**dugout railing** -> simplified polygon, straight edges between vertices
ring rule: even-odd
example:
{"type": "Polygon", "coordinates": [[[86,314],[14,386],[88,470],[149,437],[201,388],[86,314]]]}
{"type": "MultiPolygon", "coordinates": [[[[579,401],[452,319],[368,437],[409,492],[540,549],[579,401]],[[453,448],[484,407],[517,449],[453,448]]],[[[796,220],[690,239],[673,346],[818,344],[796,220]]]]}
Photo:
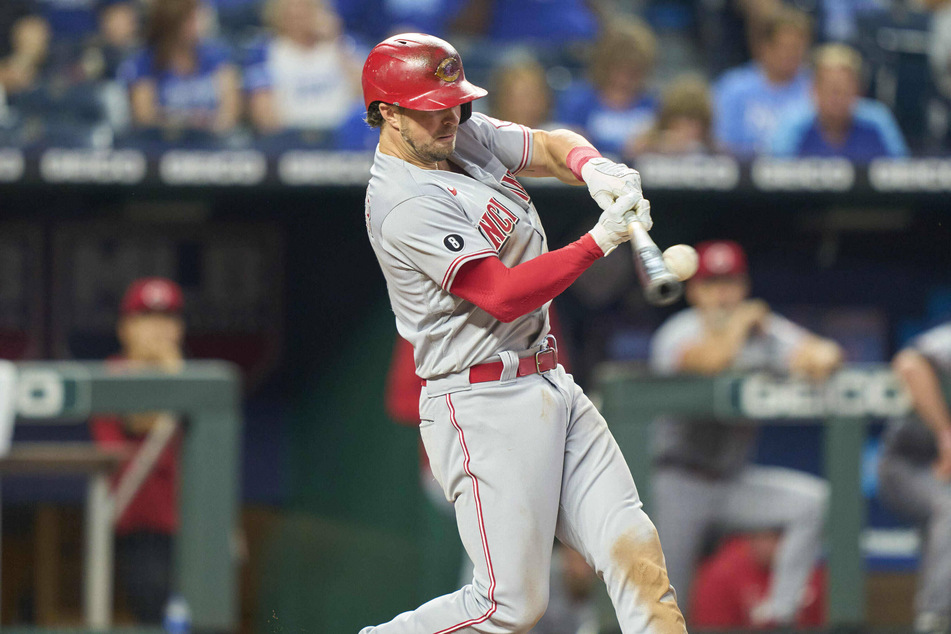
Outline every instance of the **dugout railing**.
{"type": "MultiPolygon", "coordinates": [[[[188,362],[178,374],[125,368],[98,362],[25,362],[16,364],[16,425],[26,425],[54,421],[85,425],[91,415],[162,411],[173,412],[181,417],[184,429],[181,452],[180,529],[175,541],[173,583],[190,605],[193,632],[232,632],[238,625],[238,585],[236,553],[242,420],[240,375],[235,367],[222,361],[188,362]]],[[[108,503],[102,486],[90,486],[88,496],[103,498],[87,500],[86,529],[88,533],[84,596],[84,615],[88,631],[109,632],[112,619],[112,527],[102,525],[108,503]]],[[[17,443],[12,444],[11,456],[16,456],[17,443]]],[[[40,631],[18,627],[17,631],[40,631]]]]}
{"type": "MultiPolygon", "coordinates": [[[[598,384],[603,403],[602,411],[629,464],[643,499],[650,504],[650,424],[662,416],[699,417],[740,424],[824,424],[823,445],[824,475],[832,485],[826,536],[826,554],[829,577],[828,593],[829,625],[860,625],[866,620],[864,563],[860,540],[867,516],[861,480],[863,450],[867,424],[910,411],[910,404],[898,381],[886,365],[847,366],[822,384],[762,373],[748,374],[728,374],[711,378],[687,376],[655,377],[629,366],[609,364],[599,367],[598,384]]],[[[951,379],[944,377],[945,395],[951,394],[951,379]]]]}

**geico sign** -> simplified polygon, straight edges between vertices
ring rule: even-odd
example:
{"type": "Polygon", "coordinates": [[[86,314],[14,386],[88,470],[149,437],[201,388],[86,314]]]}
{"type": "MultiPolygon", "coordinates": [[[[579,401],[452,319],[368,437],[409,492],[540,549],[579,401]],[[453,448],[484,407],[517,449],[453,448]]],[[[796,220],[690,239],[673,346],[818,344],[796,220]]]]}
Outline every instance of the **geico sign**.
{"type": "Polygon", "coordinates": [[[736,404],[742,415],[754,418],[806,418],[836,416],[847,417],[885,417],[901,415],[909,410],[909,401],[895,376],[887,370],[864,371],[860,370],[843,370],[821,384],[799,380],[783,379],[764,374],[756,374],[740,379],[732,391],[738,397],[736,404]]]}
{"type": "Polygon", "coordinates": [[[24,417],[35,418],[49,418],[59,416],[65,408],[66,392],[63,378],[58,372],[50,370],[22,370],[17,376],[17,414],[24,417]]]}

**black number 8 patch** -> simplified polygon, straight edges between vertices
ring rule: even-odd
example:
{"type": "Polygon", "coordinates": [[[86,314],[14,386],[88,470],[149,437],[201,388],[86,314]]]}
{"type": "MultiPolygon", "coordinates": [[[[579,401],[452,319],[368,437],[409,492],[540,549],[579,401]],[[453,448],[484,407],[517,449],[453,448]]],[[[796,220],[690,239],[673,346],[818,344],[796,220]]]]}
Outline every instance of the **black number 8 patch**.
{"type": "Polygon", "coordinates": [[[449,250],[454,252],[458,252],[462,250],[464,246],[464,240],[460,235],[456,234],[450,234],[444,238],[444,244],[449,250]]]}

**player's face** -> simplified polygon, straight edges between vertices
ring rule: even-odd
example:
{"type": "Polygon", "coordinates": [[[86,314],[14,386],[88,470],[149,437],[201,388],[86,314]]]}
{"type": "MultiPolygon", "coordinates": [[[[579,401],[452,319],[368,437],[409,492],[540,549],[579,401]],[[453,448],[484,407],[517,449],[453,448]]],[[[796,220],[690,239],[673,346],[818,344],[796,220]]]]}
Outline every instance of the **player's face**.
{"type": "Polygon", "coordinates": [[[690,281],[687,285],[687,299],[689,303],[702,312],[713,314],[727,315],[734,310],[748,297],[749,285],[746,276],[722,276],[690,281]]]}
{"type": "Polygon", "coordinates": [[[461,116],[461,105],[456,107],[435,111],[423,111],[403,109],[399,116],[400,134],[408,149],[424,164],[438,163],[449,158],[455,149],[456,135],[461,116]]]}
{"type": "Polygon", "coordinates": [[[135,360],[156,360],[161,358],[163,354],[171,353],[180,349],[184,336],[184,325],[182,319],[176,315],[161,313],[142,313],[126,316],[120,321],[118,329],[118,336],[122,345],[124,354],[129,358],[135,360]]]}

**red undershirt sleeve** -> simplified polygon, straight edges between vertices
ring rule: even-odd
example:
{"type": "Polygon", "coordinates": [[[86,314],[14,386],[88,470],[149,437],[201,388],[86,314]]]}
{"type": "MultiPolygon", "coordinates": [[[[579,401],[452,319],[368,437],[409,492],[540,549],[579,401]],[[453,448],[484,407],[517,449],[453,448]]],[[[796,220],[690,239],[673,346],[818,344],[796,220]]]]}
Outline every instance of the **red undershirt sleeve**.
{"type": "Polygon", "coordinates": [[[560,249],[543,254],[510,269],[496,257],[487,257],[467,262],[459,269],[449,290],[453,294],[478,306],[500,321],[510,322],[540,307],[561,293],[572,283],[594,262],[603,256],[602,251],[590,234],[585,234],[582,238],[560,249]]]}

